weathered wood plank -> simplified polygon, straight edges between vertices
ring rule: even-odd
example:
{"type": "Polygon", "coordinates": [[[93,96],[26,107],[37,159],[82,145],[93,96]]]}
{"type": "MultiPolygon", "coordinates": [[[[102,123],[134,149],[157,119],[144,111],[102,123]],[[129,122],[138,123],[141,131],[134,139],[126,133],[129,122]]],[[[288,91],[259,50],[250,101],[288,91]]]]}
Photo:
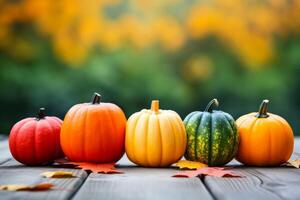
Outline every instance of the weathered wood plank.
{"type": "Polygon", "coordinates": [[[246,177],[240,178],[222,178],[212,177],[208,176],[203,178],[205,184],[215,198],[216,199],[241,199],[245,200],[262,199],[270,199],[274,200],[281,199],[277,195],[267,189],[263,185],[264,183],[257,177],[251,173],[249,173],[247,169],[243,168],[244,169],[232,169],[237,173],[241,174],[246,177]]]}
{"type": "Polygon", "coordinates": [[[78,189],[82,185],[88,174],[84,171],[76,169],[69,169],[54,167],[27,167],[18,163],[16,160],[12,160],[5,163],[0,166],[0,185],[7,184],[34,184],[46,182],[54,184],[56,188],[46,191],[39,191],[35,192],[25,191],[16,191],[18,192],[10,191],[0,191],[0,199],[26,199],[30,200],[41,199],[51,199],[60,200],[69,199],[78,189]],[[58,170],[70,171],[76,174],[77,177],[73,178],[43,178],[40,174],[46,171],[55,171],[58,170]]]}
{"type": "MultiPolygon", "coordinates": [[[[236,172],[245,176],[244,178],[225,178],[207,177],[203,178],[204,183],[213,196],[217,199],[241,199],[245,200],[249,199],[268,199],[272,200],[283,199],[299,199],[300,193],[300,170],[295,168],[281,167],[260,168],[258,167],[246,167],[237,162],[238,161],[233,160],[230,164],[236,167],[232,170],[236,172]]],[[[294,151],[300,152],[300,139],[295,137],[295,144],[294,151]]],[[[300,153],[294,153],[292,157],[294,159],[300,157],[300,153]]]]}
{"type": "Polygon", "coordinates": [[[300,193],[300,170],[295,168],[255,168],[248,172],[251,173],[260,179],[263,183],[263,187],[270,191],[271,191],[279,197],[283,199],[299,199],[300,193]]]}
{"type": "Polygon", "coordinates": [[[12,155],[10,154],[8,142],[7,138],[2,137],[0,141],[0,164],[1,164],[7,161],[11,158],[12,158],[12,155]]]}
{"type": "Polygon", "coordinates": [[[236,172],[244,175],[246,178],[227,178],[205,177],[204,182],[211,192],[216,199],[241,199],[245,200],[249,199],[299,199],[300,193],[300,173],[299,169],[278,167],[274,168],[260,168],[245,167],[232,170],[236,172]]]}
{"type": "Polygon", "coordinates": [[[174,168],[143,168],[134,166],[124,155],[120,163],[125,174],[115,174],[107,175],[91,173],[83,185],[73,198],[76,200],[88,198],[89,199],[103,199],[108,200],[113,199],[124,200],[147,199],[151,200],[156,199],[183,199],[188,197],[188,199],[212,199],[212,198],[199,178],[188,179],[174,178],[170,177],[176,172],[174,168]]]}

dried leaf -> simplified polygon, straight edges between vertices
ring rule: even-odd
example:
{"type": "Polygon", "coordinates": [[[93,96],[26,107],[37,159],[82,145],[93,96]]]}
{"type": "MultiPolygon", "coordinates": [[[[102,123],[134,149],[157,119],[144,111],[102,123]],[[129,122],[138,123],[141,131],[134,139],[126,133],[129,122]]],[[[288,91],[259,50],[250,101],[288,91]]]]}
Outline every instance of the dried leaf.
{"type": "Polygon", "coordinates": [[[201,168],[194,170],[185,171],[174,174],[173,177],[181,177],[190,178],[195,177],[202,174],[203,175],[213,176],[218,177],[243,177],[239,175],[234,173],[234,172],[227,170],[223,170],[226,168],[216,167],[205,167],[201,168]]]}
{"type": "Polygon", "coordinates": [[[300,159],[296,159],[294,160],[288,160],[285,164],[284,162],[283,166],[291,166],[296,168],[300,168],[300,159]]]}
{"type": "Polygon", "coordinates": [[[54,185],[49,183],[39,183],[41,184],[31,185],[14,184],[6,185],[0,185],[0,190],[17,191],[37,191],[48,190],[55,186],[54,185]]]}
{"type": "Polygon", "coordinates": [[[48,171],[50,172],[45,172],[41,174],[43,176],[47,178],[69,178],[76,177],[73,172],[61,171],[48,171]]]}
{"type": "Polygon", "coordinates": [[[196,169],[200,168],[207,167],[207,165],[203,163],[199,162],[192,161],[186,160],[180,160],[179,162],[175,163],[175,166],[179,167],[179,169],[196,169]]]}
{"type": "Polygon", "coordinates": [[[84,170],[89,170],[95,173],[101,173],[110,174],[119,173],[123,173],[123,172],[116,169],[115,167],[115,163],[104,164],[90,163],[86,163],[82,162],[77,164],[79,165],[75,168],[80,168],[84,170]]]}
{"type": "Polygon", "coordinates": [[[74,168],[78,168],[80,169],[92,171],[92,172],[97,173],[113,174],[118,173],[123,173],[123,172],[116,169],[115,167],[115,163],[108,163],[104,164],[96,163],[78,162],[71,162],[65,159],[59,159],[61,160],[56,160],[56,163],[58,163],[61,165],[72,165],[76,167],[74,168]]]}

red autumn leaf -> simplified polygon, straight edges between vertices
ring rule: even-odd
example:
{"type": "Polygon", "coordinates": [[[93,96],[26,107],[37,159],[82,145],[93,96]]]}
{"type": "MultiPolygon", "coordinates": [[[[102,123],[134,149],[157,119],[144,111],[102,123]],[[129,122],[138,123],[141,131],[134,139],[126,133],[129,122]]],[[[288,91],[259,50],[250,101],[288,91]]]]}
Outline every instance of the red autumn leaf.
{"type": "Polygon", "coordinates": [[[243,177],[239,175],[234,173],[234,172],[227,170],[223,170],[226,168],[218,167],[202,167],[204,168],[199,168],[195,170],[184,171],[182,172],[177,173],[172,177],[181,177],[190,178],[195,177],[202,174],[203,175],[213,176],[218,177],[243,177]]]}
{"type": "Polygon", "coordinates": [[[57,163],[61,165],[72,165],[76,167],[74,168],[78,168],[80,169],[92,171],[92,172],[97,173],[113,174],[118,173],[123,173],[123,172],[116,169],[115,167],[115,163],[107,163],[103,164],[97,163],[79,162],[71,162],[65,159],[59,159],[61,160],[56,160],[56,164],[57,163]]]}

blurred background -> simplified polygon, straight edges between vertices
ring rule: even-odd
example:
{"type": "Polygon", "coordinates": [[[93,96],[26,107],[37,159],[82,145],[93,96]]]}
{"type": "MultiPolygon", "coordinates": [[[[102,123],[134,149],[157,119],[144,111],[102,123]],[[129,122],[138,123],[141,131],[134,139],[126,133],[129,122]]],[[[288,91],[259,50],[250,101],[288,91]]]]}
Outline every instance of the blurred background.
{"type": "Polygon", "coordinates": [[[7,134],[14,123],[25,117],[35,116],[39,107],[46,107],[48,115],[55,115],[62,118],[71,106],[78,103],[90,101],[93,92],[102,93],[103,101],[115,103],[121,107],[128,117],[133,113],[149,107],[152,99],[160,99],[161,109],[171,109],[177,111],[182,118],[194,110],[204,110],[207,102],[213,98],[218,98],[220,102],[220,109],[229,113],[235,118],[247,113],[257,111],[262,99],[270,99],[269,111],[287,119],[294,129],[295,134],[300,136],[300,77],[300,0],[294,0],[121,0],[92,0],[88,1],[72,0],[0,0],[0,134],[7,134]]]}

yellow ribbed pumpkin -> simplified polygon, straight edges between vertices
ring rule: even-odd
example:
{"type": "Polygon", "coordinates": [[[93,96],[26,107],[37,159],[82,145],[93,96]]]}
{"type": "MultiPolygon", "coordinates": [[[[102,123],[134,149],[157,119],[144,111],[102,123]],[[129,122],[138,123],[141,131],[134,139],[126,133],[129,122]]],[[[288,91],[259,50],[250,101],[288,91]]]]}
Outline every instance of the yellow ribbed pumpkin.
{"type": "Polygon", "coordinates": [[[178,114],[171,110],[159,110],[159,101],[155,100],[152,103],[150,110],[144,109],[139,112],[133,114],[128,120],[126,130],[125,148],[128,158],[133,162],[141,166],[150,167],[166,167],[178,161],[184,154],[186,147],[186,134],[183,122],[178,114]]]}

